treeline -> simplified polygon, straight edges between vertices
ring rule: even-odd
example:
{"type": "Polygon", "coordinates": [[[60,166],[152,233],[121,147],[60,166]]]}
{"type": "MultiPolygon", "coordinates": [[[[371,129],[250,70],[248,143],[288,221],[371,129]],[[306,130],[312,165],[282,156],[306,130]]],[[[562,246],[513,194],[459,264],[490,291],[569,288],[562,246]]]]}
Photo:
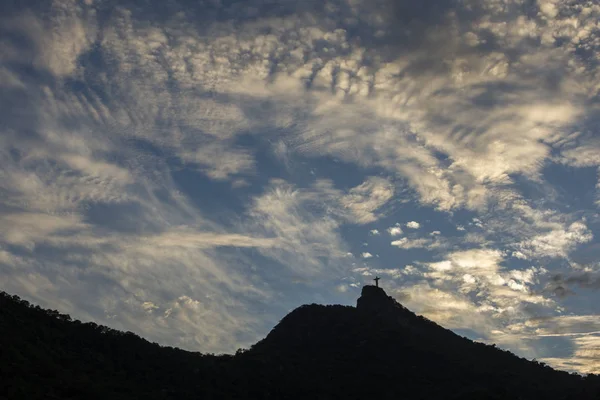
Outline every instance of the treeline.
{"type": "Polygon", "coordinates": [[[198,393],[211,393],[217,396],[226,396],[228,393],[219,392],[217,378],[229,358],[190,352],[149,342],[131,332],[123,332],[91,322],[83,323],[57,311],[43,309],[17,297],[0,291],[0,387],[0,395],[7,399],[134,399],[197,398],[198,393]]]}

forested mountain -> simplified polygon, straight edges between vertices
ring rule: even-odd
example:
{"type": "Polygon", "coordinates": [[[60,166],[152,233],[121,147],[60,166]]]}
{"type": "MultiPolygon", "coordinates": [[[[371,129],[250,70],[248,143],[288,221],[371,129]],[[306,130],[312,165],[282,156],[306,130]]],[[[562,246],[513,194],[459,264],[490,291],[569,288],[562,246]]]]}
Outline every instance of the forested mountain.
{"type": "Polygon", "coordinates": [[[461,337],[409,311],[376,286],[365,286],[356,307],[342,306],[304,305],[291,312],[263,339],[246,351],[239,351],[234,355],[204,355],[151,343],[129,332],[125,333],[92,323],[82,323],[56,311],[46,310],[4,292],[0,293],[0,398],[15,399],[334,399],[600,399],[600,377],[592,375],[586,377],[555,370],[540,363],[525,360],[505,351],[461,337]]]}

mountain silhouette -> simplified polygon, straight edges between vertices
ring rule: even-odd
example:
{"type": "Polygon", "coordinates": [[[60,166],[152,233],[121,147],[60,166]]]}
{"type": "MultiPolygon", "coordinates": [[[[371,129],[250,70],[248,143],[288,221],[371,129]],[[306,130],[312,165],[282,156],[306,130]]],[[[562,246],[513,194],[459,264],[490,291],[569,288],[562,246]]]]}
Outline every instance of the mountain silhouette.
{"type": "Polygon", "coordinates": [[[585,376],[554,370],[546,365],[518,357],[509,352],[464,338],[408,310],[377,286],[364,286],[356,307],[336,305],[304,305],[292,311],[280,321],[265,338],[246,350],[240,350],[234,355],[218,355],[195,353],[151,343],[130,332],[125,333],[92,323],[82,323],[56,311],[43,309],[4,292],[0,292],[0,399],[343,399],[600,399],[600,377],[596,375],[585,376]]]}

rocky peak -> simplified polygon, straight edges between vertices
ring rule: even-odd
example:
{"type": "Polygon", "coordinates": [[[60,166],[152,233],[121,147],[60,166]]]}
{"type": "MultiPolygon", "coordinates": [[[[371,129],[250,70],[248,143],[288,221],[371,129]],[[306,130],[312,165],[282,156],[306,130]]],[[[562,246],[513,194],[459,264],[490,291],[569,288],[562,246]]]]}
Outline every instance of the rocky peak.
{"type": "Polygon", "coordinates": [[[399,304],[381,288],[373,285],[367,285],[362,288],[361,296],[357,299],[357,309],[361,311],[378,312],[392,308],[396,308],[399,304]]]}
{"type": "Polygon", "coordinates": [[[421,325],[416,315],[399,303],[393,298],[386,293],[383,289],[377,286],[367,285],[362,288],[361,296],[357,299],[357,309],[359,313],[367,313],[370,315],[385,319],[389,323],[397,323],[407,328],[414,329],[419,328],[415,324],[421,325]]]}

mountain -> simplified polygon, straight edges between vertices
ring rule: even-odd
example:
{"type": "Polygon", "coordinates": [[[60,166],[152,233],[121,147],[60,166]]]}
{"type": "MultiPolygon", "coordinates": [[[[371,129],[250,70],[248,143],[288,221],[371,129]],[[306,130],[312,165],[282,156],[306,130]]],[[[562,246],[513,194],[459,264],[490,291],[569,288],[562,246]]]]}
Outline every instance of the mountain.
{"type": "Polygon", "coordinates": [[[595,375],[582,376],[554,370],[548,366],[520,358],[506,351],[461,337],[425,318],[416,315],[391,298],[380,287],[364,286],[356,307],[333,305],[303,305],[285,316],[266,337],[247,350],[231,355],[209,355],[185,351],[148,342],[130,332],[125,333],[91,323],[81,323],[55,311],[33,306],[15,296],[0,292],[0,399],[336,399],[600,399],[600,377],[595,375]]]}

